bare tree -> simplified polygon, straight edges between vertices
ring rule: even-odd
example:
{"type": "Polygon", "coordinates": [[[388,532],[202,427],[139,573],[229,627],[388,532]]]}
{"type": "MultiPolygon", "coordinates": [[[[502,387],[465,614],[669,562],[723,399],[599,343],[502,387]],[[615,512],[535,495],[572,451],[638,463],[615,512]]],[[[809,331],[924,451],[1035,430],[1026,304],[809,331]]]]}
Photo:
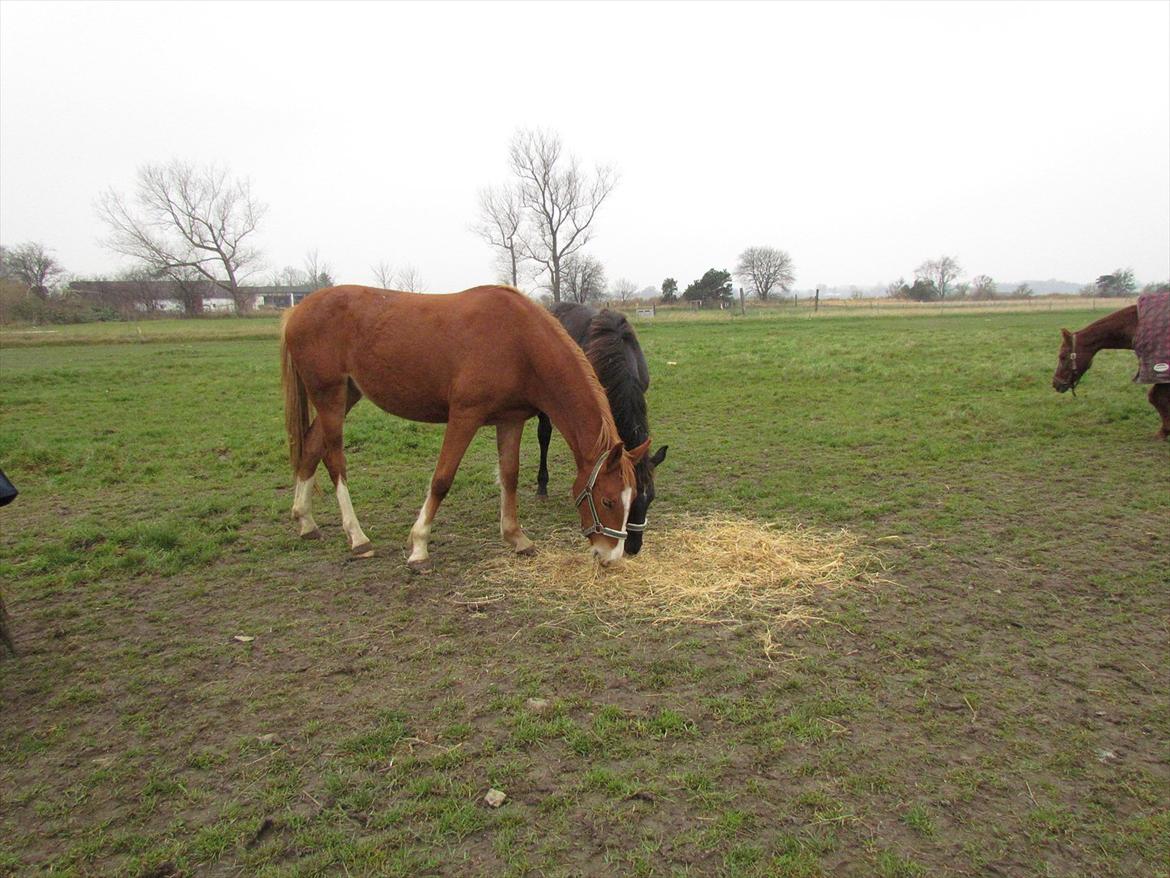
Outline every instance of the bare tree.
{"type": "Polygon", "coordinates": [[[64,274],[64,269],[55,259],[44,245],[34,242],[27,242],[14,248],[4,248],[0,257],[4,276],[13,278],[26,286],[33,294],[42,299],[47,299],[52,281],[64,274]]]}
{"type": "Polygon", "coordinates": [[[395,283],[395,277],[396,271],[392,265],[384,260],[380,260],[376,265],[370,267],[381,289],[392,289],[395,283]]]}
{"type": "Polygon", "coordinates": [[[166,165],[146,165],[138,171],[137,187],[132,203],[111,188],[100,198],[97,212],[112,232],[104,244],[115,252],[138,260],[151,270],[176,280],[186,269],[194,272],[230,295],[240,313],[251,310],[251,297],[240,290],[240,282],[260,267],[260,254],[249,241],[267,209],[252,196],[249,181],[230,179],[227,169],[213,165],[199,167],[176,160],[166,165]]]}
{"type": "Polygon", "coordinates": [[[949,256],[944,256],[937,259],[925,261],[915,271],[916,279],[925,281],[933,285],[938,294],[938,298],[945,299],[953,281],[962,273],[962,269],[957,260],[949,256]]]}
{"type": "Polygon", "coordinates": [[[616,171],[607,166],[598,167],[590,180],[573,157],[564,155],[560,138],[553,132],[521,129],[514,135],[509,152],[510,166],[518,181],[518,198],[528,221],[521,239],[521,254],[541,266],[541,274],[547,274],[547,285],[555,301],[561,301],[563,262],[588,243],[592,236],[591,227],[599,209],[617,183],[616,171]]]}
{"type": "Polygon", "coordinates": [[[315,288],[334,286],[334,280],[331,273],[331,266],[320,258],[318,250],[314,249],[306,253],[304,260],[304,272],[307,279],[307,283],[315,288]]]}
{"type": "Polygon", "coordinates": [[[971,298],[977,300],[988,300],[996,298],[996,285],[994,280],[989,276],[985,274],[980,274],[973,278],[971,282],[971,298]]]}
{"type": "Polygon", "coordinates": [[[498,248],[512,286],[519,287],[519,267],[525,257],[521,251],[520,231],[525,217],[519,189],[515,185],[481,190],[479,197],[480,209],[480,221],[475,230],[489,245],[498,248]]]}
{"type": "Polygon", "coordinates": [[[638,290],[637,284],[625,278],[621,278],[614,283],[611,289],[611,295],[618,301],[624,304],[634,297],[638,290]]]}
{"type": "Polygon", "coordinates": [[[749,290],[762,301],[766,300],[772,292],[778,288],[781,293],[788,293],[795,279],[792,259],[787,252],[775,248],[763,246],[748,247],[740,254],[736,274],[749,290]]]}
{"type": "Polygon", "coordinates": [[[606,286],[606,280],[603,265],[597,258],[589,255],[574,253],[566,258],[562,265],[562,284],[565,300],[582,304],[602,300],[606,286]]]}
{"type": "Polygon", "coordinates": [[[425,286],[425,282],[417,268],[410,264],[408,264],[396,272],[395,281],[395,288],[402,291],[411,292],[422,292],[425,286]]]}

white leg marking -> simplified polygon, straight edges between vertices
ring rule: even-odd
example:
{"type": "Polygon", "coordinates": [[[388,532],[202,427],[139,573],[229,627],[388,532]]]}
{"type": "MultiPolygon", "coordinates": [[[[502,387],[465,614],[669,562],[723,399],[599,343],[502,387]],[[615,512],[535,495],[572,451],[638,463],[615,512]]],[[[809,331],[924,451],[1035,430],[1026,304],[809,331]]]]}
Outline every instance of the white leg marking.
{"type": "Polygon", "coordinates": [[[430,502],[431,496],[429,491],[414,525],[410,531],[411,553],[407,562],[419,562],[427,560],[429,535],[431,529],[430,525],[426,520],[426,511],[430,502]]]}
{"type": "Polygon", "coordinates": [[[316,525],[311,513],[311,501],[314,479],[303,480],[297,479],[295,484],[294,495],[294,501],[292,512],[294,519],[298,521],[300,526],[300,534],[303,535],[317,529],[316,525]]]}
{"type": "Polygon", "coordinates": [[[336,489],[336,494],[342,518],[342,525],[349,539],[349,544],[351,549],[369,542],[361,528],[353,508],[349,492],[345,480],[339,480],[336,489]]]}

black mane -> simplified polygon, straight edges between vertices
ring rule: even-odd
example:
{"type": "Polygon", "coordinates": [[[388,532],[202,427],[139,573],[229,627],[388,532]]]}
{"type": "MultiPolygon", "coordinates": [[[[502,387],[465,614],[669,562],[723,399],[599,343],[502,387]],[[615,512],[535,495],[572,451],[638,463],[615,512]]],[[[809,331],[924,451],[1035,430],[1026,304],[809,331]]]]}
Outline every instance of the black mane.
{"type": "MultiPolygon", "coordinates": [[[[627,449],[635,448],[650,438],[645,393],[649,383],[649,375],[646,361],[633,329],[623,314],[603,309],[591,318],[584,349],[607,395],[616,427],[627,449]]],[[[645,456],[639,469],[645,469],[645,456]]]]}

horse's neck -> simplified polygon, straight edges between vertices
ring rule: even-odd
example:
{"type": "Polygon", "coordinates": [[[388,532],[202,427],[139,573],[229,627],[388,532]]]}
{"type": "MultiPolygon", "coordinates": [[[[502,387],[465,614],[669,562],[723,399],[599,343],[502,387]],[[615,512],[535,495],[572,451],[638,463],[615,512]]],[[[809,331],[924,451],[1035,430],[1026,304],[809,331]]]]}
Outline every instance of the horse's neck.
{"type": "Polygon", "coordinates": [[[582,370],[582,366],[589,367],[570,350],[562,350],[561,344],[552,347],[553,354],[540,365],[538,372],[539,386],[535,402],[562,435],[574,454],[578,468],[594,464],[597,452],[597,442],[603,431],[609,412],[604,410],[595,390],[582,370]]]}
{"type": "Polygon", "coordinates": [[[629,448],[636,447],[648,437],[648,427],[644,394],[640,381],[635,374],[627,373],[615,382],[604,385],[616,427],[625,445],[629,448]]]}
{"type": "Polygon", "coordinates": [[[1096,321],[1078,332],[1076,337],[1078,343],[1090,357],[1102,349],[1132,349],[1136,321],[1131,321],[1127,309],[1096,321]]]}

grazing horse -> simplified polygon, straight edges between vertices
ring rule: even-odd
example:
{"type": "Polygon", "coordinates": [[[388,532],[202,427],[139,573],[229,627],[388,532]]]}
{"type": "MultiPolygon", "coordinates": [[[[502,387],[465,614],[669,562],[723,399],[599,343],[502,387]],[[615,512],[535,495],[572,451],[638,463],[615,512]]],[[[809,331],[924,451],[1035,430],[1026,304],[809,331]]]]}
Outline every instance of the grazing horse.
{"type": "MultiPolygon", "coordinates": [[[[1062,341],[1058,356],[1058,365],[1052,381],[1053,388],[1061,393],[1072,390],[1075,396],[1075,387],[1089,368],[1096,353],[1103,349],[1135,349],[1135,339],[1139,331],[1139,307],[1135,305],[1123,308],[1104,317],[1073,333],[1061,328],[1062,341]]],[[[1162,424],[1155,437],[1164,440],[1170,437],[1170,383],[1162,383],[1167,379],[1155,377],[1147,398],[1160,415],[1162,424]]],[[[1143,369],[1134,380],[1142,380],[1143,369]]],[[[1164,375],[1165,371],[1161,369],[1157,375],[1164,375]]]]}
{"type": "MultiPolygon", "coordinates": [[[[648,367],[635,333],[625,316],[618,312],[597,309],[581,304],[563,302],[552,306],[551,311],[586,354],[606,393],[618,432],[627,447],[636,447],[649,438],[645,393],[649,386],[648,367]]],[[[636,492],[626,529],[629,533],[624,551],[632,556],[640,551],[650,506],[655,497],[654,472],[666,457],[667,446],[663,445],[653,456],[646,456],[635,466],[636,492]]],[[[547,454],[553,426],[543,411],[538,417],[538,437],[540,448],[540,462],[537,480],[537,496],[547,496],[547,454]]]]}
{"type": "Polygon", "coordinates": [[[627,451],[618,434],[604,393],[584,355],[549,312],[510,287],[486,286],[448,295],[427,295],[342,285],[314,292],[287,313],[282,323],[281,356],[290,457],[296,480],[292,514],[306,540],[321,537],[310,508],[314,473],[322,458],[332,479],[352,555],[366,558],[374,553],[356,518],[349,494],[342,431],[345,415],[364,395],[385,411],[411,420],[447,424],[437,465],[424,503],[410,534],[409,566],[416,571],[429,569],[428,541],[433,519],[477,430],[484,425],[496,426],[501,493],[500,524],[502,538],[518,553],[531,553],[533,545],[518,524],[516,495],[523,424],[539,411],[547,412],[570,445],[578,468],[573,490],[584,531],[598,560],[607,565],[622,557],[635,481],[634,466],[645,454],[650,441],[627,451]],[[317,411],[310,423],[310,405],[317,411]]]}

